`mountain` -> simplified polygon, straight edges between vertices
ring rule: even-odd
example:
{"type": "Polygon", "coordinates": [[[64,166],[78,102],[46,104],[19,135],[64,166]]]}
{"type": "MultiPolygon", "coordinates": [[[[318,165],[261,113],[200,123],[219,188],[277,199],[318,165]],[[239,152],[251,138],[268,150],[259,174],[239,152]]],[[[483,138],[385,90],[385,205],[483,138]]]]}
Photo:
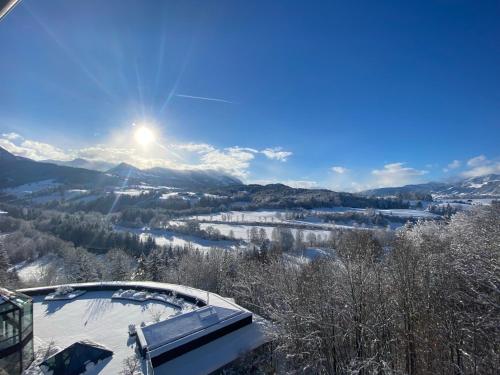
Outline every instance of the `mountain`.
{"type": "Polygon", "coordinates": [[[27,158],[16,156],[0,147],[0,188],[7,188],[40,181],[52,180],[57,183],[84,185],[88,187],[99,187],[111,185],[122,185],[126,178],[128,185],[139,184],[145,184],[157,186],[167,186],[190,189],[201,189],[242,184],[241,180],[215,170],[179,170],[163,168],[154,168],[142,170],[126,163],[122,163],[104,172],[88,169],[89,167],[98,168],[85,159],[76,159],[72,161],[63,162],[72,166],[60,165],[59,161],[44,161],[38,162],[27,158]],[[85,166],[88,168],[76,167],[78,166],[85,166]]]}
{"type": "Polygon", "coordinates": [[[181,188],[201,189],[225,186],[238,185],[243,184],[240,180],[236,178],[215,170],[180,170],[158,167],[147,169],[140,169],[124,162],[117,166],[107,171],[107,173],[124,178],[128,178],[130,182],[140,183],[157,186],[167,186],[181,188]]]}
{"type": "Polygon", "coordinates": [[[22,157],[16,156],[12,154],[6,150],[4,148],[0,147],[0,163],[5,162],[12,162],[18,160],[30,160],[22,157]]]}
{"type": "Polygon", "coordinates": [[[90,186],[101,186],[117,184],[119,179],[115,177],[107,175],[101,172],[80,168],[67,167],[45,162],[39,162],[26,158],[13,155],[6,150],[0,147],[0,188],[7,188],[40,181],[52,180],[59,183],[72,184],[90,186]]]}
{"type": "Polygon", "coordinates": [[[88,160],[81,158],[77,158],[69,161],[51,160],[43,160],[43,162],[50,163],[62,166],[65,166],[77,168],[81,168],[99,171],[103,172],[108,170],[114,166],[114,164],[108,162],[102,161],[94,161],[88,160]]]}
{"type": "Polygon", "coordinates": [[[489,196],[496,197],[500,196],[500,174],[490,174],[486,175],[459,180],[452,182],[431,182],[422,184],[408,185],[400,187],[391,187],[368,190],[361,193],[361,194],[369,196],[387,197],[392,196],[399,196],[408,199],[422,199],[422,196],[432,194],[433,196],[446,197],[466,198],[470,197],[489,196]]]}

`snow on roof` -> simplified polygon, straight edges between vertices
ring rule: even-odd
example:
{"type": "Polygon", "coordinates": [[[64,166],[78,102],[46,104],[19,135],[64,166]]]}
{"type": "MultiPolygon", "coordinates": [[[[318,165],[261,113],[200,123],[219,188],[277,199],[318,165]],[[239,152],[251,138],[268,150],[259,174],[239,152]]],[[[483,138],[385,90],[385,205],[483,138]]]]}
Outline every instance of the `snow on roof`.
{"type": "Polygon", "coordinates": [[[162,364],[154,369],[155,375],[172,374],[180,374],[203,375],[212,373],[241,356],[242,354],[253,350],[270,341],[269,332],[271,328],[268,322],[254,315],[254,319],[252,323],[219,338],[200,347],[162,364]]]}
{"type": "Polygon", "coordinates": [[[240,313],[239,310],[230,309],[218,307],[206,307],[166,320],[162,321],[152,325],[140,328],[149,350],[153,350],[159,347],[201,330],[205,329],[211,326],[240,313]]]}
{"type": "MultiPolygon", "coordinates": [[[[180,285],[151,282],[104,282],[95,283],[70,284],[74,289],[87,290],[85,294],[73,300],[44,302],[42,298],[59,286],[24,289],[23,292],[33,296],[34,308],[34,334],[38,342],[49,342],[53,340],[58,347],[66,347],[80,340],[90,340],[101,343],[114,352],[111,359],[103,365],[100,374],[118,374],[121,370],[125,359],[136,354],[134,350],[134,338],[129,337],[128,328],[129,324],[140,326],[142,322],[152,321],[159,311],[162,315],[161,319],[175,319],[182,318],[184,314],[178,315],[179,310],[159,301],[149,301],[141,302],[110,299],[114,292],[119,289],[132,289],[174,293],[179,297],[185,296],[191,303],[198,302],[198,306],[208,305],[217,312],[217,320],[236,314],[251,316],[250,312],[235,303],[216,294],[180,285]]],[[[191,374],[207,374],[231,362],[243,353],[250,351],[269,341],[268,328],[259,317],[249,324],[164,363],[155,368],[155,375],[178,373],[191,374]]],[[[156,339],[155,343],[169,342],[179,336],[180,330],[177,334],[155,333],[146,333],[150,339],[156,339]]],[[[209,324],[195,326],[189,322],[185,324],[186,331],[206,328],[209,324]]],[[[141,359],[143,370],[147,369],[148,363],[141,359]]],[[[172,328],[171,324],[163,323],[172,328]]]]}
{"type": "Polygon", "coordinates": [[[25,303],[29,301],[28,297],[19,293],[14,292],[4,288],[0,287],[0,304],[6,303],[8,302],[18,307],[22,307],[25,303]]]}
{"type": "MultiPolygon", "coordinates": [[[[178,309],[159,301],[150,301],[142,302],[115,300],[111,298],[114,291],[88,291],[84,294],[72,300],[44,301],[44,295],[33,296],[33,319],[34,335],[43,343],[54,341],[55,345],[62,348],[68,347],[77,341],[90,340],[98,342],[113,351],[113,355],[110,361],[103,366],[101,374],[117,375],[122,369],[124,360],[131,356],[136,356],[133,345],[134,340],[129,337],[128,326],[132,324],[136,325],[154,320],[154,314],[160,314],[165,319],[177,313],[178,309]]],[[[35,345],[35,352],[38,348],[36,340],[35,345]]]]}

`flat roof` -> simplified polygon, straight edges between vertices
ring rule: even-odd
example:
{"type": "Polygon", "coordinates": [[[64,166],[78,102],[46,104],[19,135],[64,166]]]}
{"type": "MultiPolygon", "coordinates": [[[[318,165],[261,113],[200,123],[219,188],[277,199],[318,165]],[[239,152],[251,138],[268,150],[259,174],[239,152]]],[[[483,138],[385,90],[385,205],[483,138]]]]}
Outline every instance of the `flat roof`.
{"type": "Polygon", "coordinates": [[[3,288],[0,287],[0,304],[4,303],[9,302],[20,308],[22,308],[24,304],[30,301],[32,299],[27,296],[23,294],[16,291],[13,291],[3,288]]]}
{"type": "Polygon", "coordinates": [[[96,367],[101,370],[100,374],[116,375],[122,370],[123,362],[127,357],[136,355],[134,351],[135,337],[129,337],[128,330],[128,324],[134,324],[139,325],[143,322],[152,322],[154,319],[152,315],[160,312],[163,318],[174,315],[177,309],[164,303],[156,301],[134,302],[136,301],[110,299],[114,291],[87,291],[86,293],[72,300],[63,300],[44,302],[44,296],[33,296],[33,310],[35,345],[35,352],[39,346],[52,342],[62,350],[78,341],[90,340],[102,345],[114,352],[113,356],[96,367]]]}
{"type": "MultiPolygon", "coordinates": [[[[191,301],[191,308],[196,301],[201,306],[208,304],[206,308],[201,307],[201,311],[214,307],[221,315],[229,317],[233,314],[251,315],[248,311],[230,300],[213,293],[180,285],[151,282],[105,282],[97,283],[67,284],[76,289],[88,291],[72,300],[64,300],[45,302],[44,297],[58,286],[20,290],[33,297],[35,349],[52,340],[61,350],[80,340],[91,340],[112,350],[115,355],[96,366],[92,373],[107,374],[117,374],[122,370],[123,360],[134,354],[140,360],[145,374],[148,363],[135,353],[136,338],[128,336],[128,325],[154,321],[152,315],[163,314],[162,319],[174,316],[179,310],[174,306],[155,300],[147,300],[142,302],[119,299],[111,299],[112,294],[119,289],[147,290],[153,292],[174,293],[191,301]]],[[[254,321],[250,324],[225,335],[154,368],[154,375],[171,374],[208,374],[231,362],[244,353],[254,349],[269,341],[267,322],[254,315],[254,321]]],[[[148,336],[158,343],[168,341],[171,337],[163,333],[150,331],[148,336]]],[[[176,338],[183,335],[182,331],[194,331],[190,323],[182,329],[171,326],[176,338]]],[[[182,321],[183,314],[172,319],[182,321]]],[[[161,323],[169,326],[168,319],[161,323]]]]}
{"type": "Polygon", "coordinates": [[[205,307],[200,310],[189,312],[176,317],[159,322],[153,325],[141,328],[145,340],[149,351],[153,350],[161,346],[172,342],[207,328],[224,320],[241,313],[239,310],[216,307],[205,307]],[[209,314],[213,311],[216,314],[209,314]],[[206,318],[203,316],[206,312],[206,318]]]}

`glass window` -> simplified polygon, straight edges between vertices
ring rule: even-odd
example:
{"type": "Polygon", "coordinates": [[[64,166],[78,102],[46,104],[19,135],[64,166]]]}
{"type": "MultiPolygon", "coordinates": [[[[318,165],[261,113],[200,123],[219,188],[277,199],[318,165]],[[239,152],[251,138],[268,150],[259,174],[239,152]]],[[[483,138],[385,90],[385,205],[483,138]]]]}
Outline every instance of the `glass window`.
{"type": "Polygon", "coordinates": [[[26,369],[31,364],[34,359],[34,354],[33,339],[30,339],[25,345],[22,350],[22,361],[23,369],[26,369]]]}
{"type": "Polygon", "coordinates": [[[23,308],[22,323],[21,321],[22,327],[22,337],[23,339],[27,336],[32,332],[32,327],[33,317],[32,315],[33,311],[33,307],[32,302],[28,302],[24,304],[23,308]]]}
{"type": "Polygon", "coordinates": [[[19,342],[19,323],[20,311],[18,310],[7,312],[3,312],[0,316],[0,350],[13,345],[19,342]]]}
{"type": "Polygon", "coordinates": [[[21,371],[21,364],[20,357],[21,353],[19,352],[15,352],[8,356],[1,358],[0,359],[0,369],[2,369],[8,374],[19,374],[21,371]]]}

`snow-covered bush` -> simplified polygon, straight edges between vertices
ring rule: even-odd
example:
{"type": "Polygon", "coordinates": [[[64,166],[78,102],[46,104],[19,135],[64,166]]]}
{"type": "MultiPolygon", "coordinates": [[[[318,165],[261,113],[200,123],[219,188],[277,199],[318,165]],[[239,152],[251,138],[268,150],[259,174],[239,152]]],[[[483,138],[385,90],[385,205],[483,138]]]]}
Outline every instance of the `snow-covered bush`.
{"type": "Polygon", "coordinates": [[[53,294],[55,296],[64,296],[69,294],[73,292],[75,290],[71,286],[65,285],[58,287],[53,294]]]}

